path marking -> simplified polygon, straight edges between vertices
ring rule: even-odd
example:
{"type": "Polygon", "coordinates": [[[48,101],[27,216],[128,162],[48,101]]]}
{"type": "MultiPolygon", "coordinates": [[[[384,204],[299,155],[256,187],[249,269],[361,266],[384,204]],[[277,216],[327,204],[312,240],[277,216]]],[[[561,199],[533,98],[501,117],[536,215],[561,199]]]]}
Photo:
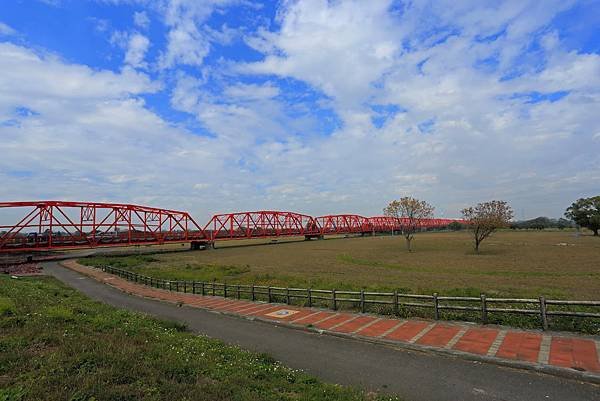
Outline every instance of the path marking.
{"type": "Polygon", "coordinates": [[[281,317],[285,317],[293,315],[300,312],[300,311],[288,309],[281,309],[279,310],[265,314],[265,316],[276,317],[274,318],[281,317]]]}
{"type": "Polygon", "coordinates": [[[328,320],[338,316],[341,315],[338,313],[334,313],[333,315],[326,317],[320,320],[313,323],[311,324],[314,326],[328,320]]]}
{"type": "Polygon", "coordinates": [[[383,338],[397,329],[408,322],[407,320],[403,320],[405,321],[401,321],[397,324],[380,335],[378,336],[375,337],[377,338],[383,338]]]}
{"type": "Polygon", "coordinates": [[[305,316],[304,316],[300,318],[296,318],[296,319],[290,321],[290,323],[296,323],[308,318],[316,315],[317,314],[321,313],[321,311],[317,311],[305,316]]]}
{"type": "Polygon", "coordinates": [[[351,334],[355,334],[361,331],[382,320],[382,318],[376,318],[376,319],[362,326],[350,333],[351,334]]]}
{"type": "Polygon", "coordinates": [[[455,334],[455,335],[444,347],[445,349],[449,349],[453,348],[460,339],[467,331],[468,330],[466,327],[462,327],[459,331],[459,332],[455,334]]]}
{"type": "Polygon", "coordinates": [[[549,335],[544,334],[542,337],[542,341],[540,345],[539,353],[538,358],[538,363],[541,364],[548,364],[549,362],[550,347],[552,339],[553,338],[549,335]]]}
{"type": "MultiPolygon", "coordinates": [[[[229,306],[236,303],[236,301],[235,300],[227,299],[220,300],[222,301],[217,300],[203,305],[203,307],[208,308],[218,308],[222,307],[229,306]]],[[[182,302],[186,300],[177,299],[177,301],[178,301],[182,302]]]]}
{"type": "Polygon", "coordinates": [[[437,323],[431,323],[420,332],[407,342],[413,344],[414,343],[420,339],[422,337],[428,332],[435,327],[437,323]]]}
{"type": "Polygon", "coordinates": [[[272,308],[272,304],[264,303],[266,304],[262,304],[255,306],[251,307],[240,312],[235,312],[245,316],[255,313],[260,312],[264,312],[272,308]]]}
{"type": "Polygon", "coordinates": [[[254,303],[256,304],[247,305],[232,312],[240,315],[241,314],[247,311],[258,307],[261,306],[270,305],[266,303],[262,304],[258,304],[254,303]]]}
{"type": "Polygon", "coordinates": [[[488,356],[495,356],[499,349],[507,333],[507,330],[500,330],[498,333],[496,338],[490,347],[487,353],[488,356]]]}
{"type": "Polygon", "coordinates": [[[326,330],[333,330],[338,327],[344,324],[351,322],[360,317],[360,315],[358,315],[350,318],[340,323],[336,324],[328,329],[326,330]]]}

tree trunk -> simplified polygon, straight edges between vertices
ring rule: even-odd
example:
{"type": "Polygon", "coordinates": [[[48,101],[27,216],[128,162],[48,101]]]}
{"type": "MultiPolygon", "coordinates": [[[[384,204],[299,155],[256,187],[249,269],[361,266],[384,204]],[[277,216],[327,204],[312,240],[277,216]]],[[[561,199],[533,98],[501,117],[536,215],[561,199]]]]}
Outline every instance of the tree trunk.
{"type": "Polygon", "coordinates": [[[411,243],[412,239],[406,238],[406,243],[408,252],[409,252],[413,251],[411,249],[411,243]]]}
{"type": "Polygon", "coordinates": [[[476,238],[475,241],[475,250],[477,254],[479,251],[480,242],[479,239],[476,238]]]}

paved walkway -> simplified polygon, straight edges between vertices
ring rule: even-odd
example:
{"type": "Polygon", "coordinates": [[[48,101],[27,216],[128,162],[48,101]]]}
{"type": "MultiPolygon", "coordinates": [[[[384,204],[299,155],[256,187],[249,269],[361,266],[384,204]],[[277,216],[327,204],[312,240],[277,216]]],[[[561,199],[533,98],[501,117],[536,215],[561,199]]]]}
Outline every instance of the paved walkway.
{"type": "Polygon", "coordinates": [[[66,267],[92,277],[131,294],[254,319],[341,336],[347,336],[377,342],[392,343],[405,347],[422,349],[453,354],[472,359],[485,360],[512,366],[530,368],[556,374],[574,377],[600,383],[600,339],[596,337],[579,336],[574,334],[517,330],[500,327],[420,320],[397,319],[347,312],[337,312],[319,309],[249,301],[228,298],[179,293],[154,288],[130,282],[110,274],[80,265],[72,260],[61,263],[66,267]]]}

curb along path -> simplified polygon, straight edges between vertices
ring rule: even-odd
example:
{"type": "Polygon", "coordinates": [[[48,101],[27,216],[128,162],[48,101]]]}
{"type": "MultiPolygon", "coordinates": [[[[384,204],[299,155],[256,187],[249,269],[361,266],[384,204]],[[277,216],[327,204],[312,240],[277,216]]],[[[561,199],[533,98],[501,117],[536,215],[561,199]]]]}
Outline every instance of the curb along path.
{"type": "Polygon", "coordinates": [[[448,322],[441,323],[432,321],[398,319],[348,312],[335,312],[312,308],[225,298],[218,296],[205,296],[167,291],[134,283],[97,269],[87,267],[72,261],[65,261],[62,265],[131,294],[242,317],[264,321],[299,329],[304,329],[326,334],[353,338],[418,350],[430,351],[521,368],[531,369],[592,382],[600,383],[600,337],[580,336],[574,334],[531,331],[448,322]]]}

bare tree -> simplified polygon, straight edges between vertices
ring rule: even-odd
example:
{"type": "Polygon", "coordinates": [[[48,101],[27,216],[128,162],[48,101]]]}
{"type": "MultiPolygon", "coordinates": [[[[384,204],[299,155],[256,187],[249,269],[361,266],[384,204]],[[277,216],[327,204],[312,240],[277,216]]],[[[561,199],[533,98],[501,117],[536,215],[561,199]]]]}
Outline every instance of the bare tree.
{"type": "Polygon", "coordinates": [[[399,200],[392,201],[383,211],[385,216],[396,218],[398,220],[402,233],[406,240],[406,245],[409,252],[411,252],[411,242],[414,238],[414,234],[420,226],[420,220],[426,218],[431,218],[433,215],[434,207],[426,202],[410,197],[404,197],[399,200]]]}
{"type": "Polygon", "coordinates": [[[513,211],[506,201],[498,201],[494,200],[492,201],[480,203],[473,207],[466,208],[462,210],[462,214],[467,224],[472,231],[474,236],[475,246],[475,251],[479,253],[479,248],[482,241],[499,228],[507,227],[513,216],[513,211]]]}

